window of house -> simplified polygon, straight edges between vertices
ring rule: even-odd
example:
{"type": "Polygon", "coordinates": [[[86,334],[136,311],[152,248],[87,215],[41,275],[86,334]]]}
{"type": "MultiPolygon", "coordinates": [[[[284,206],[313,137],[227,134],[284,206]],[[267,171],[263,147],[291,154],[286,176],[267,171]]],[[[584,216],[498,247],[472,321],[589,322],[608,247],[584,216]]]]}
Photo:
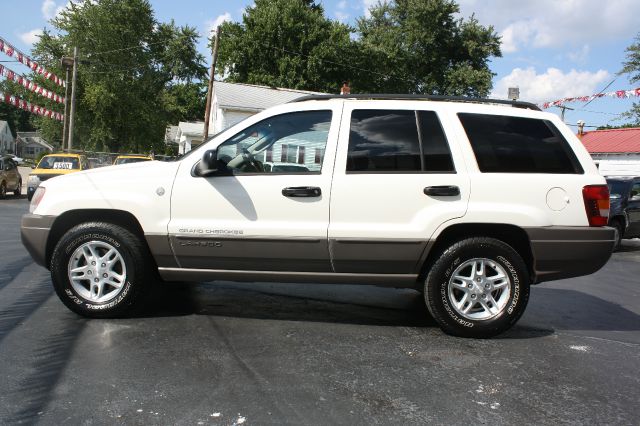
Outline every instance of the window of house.
{"type": "Polygon", "coordinates": [[[581,174],[583,170],[568,143],[559,131],[550,121],[537,119],[519,117],[483,114],[459,113],[458,116],[464,128],[476,157],[480,171],[490,173],[536,173],[581,174]]]}

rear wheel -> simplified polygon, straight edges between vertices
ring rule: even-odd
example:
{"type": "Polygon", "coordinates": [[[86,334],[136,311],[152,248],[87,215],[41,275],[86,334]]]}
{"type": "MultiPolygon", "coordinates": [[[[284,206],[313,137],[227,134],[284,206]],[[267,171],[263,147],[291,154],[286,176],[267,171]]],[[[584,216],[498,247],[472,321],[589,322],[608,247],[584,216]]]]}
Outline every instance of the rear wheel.
{"type": "Polygon", "coordinates": [[[0,199],[4,199],[6,196],[6,190],[7,192],[6,184],[5,182],[1,182],[0,185],[0,199]]]}
{"type": "Polygon", "coordinates": [[[614,250],[619,250],[622,244],[622,239],[624,235],[624,225],[623,221],[619,219],[615,219],[615,220],[611,222],[610,226],[611,226],[616,230],[615,237],[615,243],[614,250]]]}
{"type": "Polygon", "coordinates": [[[78,225],[67,232],[60,240],[54,250],[50,265],[52,279],[57,295],[68,308],[81,315],[95,318],[116,317],[125,314],[136,302],[146,282],[153,278],[147,250],[140,238],[121,226],[100,222],[92,222],[78,225]]]}
{"type": "Polygon", "coordinates": [[[524,261],[512,247],[501,241],[491,238],[478,237],[458,241],[445,250],[429,271],[425,283],[425,300],[430,313],[446,333],[462,337],[485,338],[494,336],[507,330],[515,324],[525,310],[529,295],[529,275],[524,261]]]}
{"type": "Polygon", "coordinates": [[[20,196],[22,192],[22,181],[21,178],[18,182],[17,188],[15,189],[14,194],[16,196],[20,196]]]}

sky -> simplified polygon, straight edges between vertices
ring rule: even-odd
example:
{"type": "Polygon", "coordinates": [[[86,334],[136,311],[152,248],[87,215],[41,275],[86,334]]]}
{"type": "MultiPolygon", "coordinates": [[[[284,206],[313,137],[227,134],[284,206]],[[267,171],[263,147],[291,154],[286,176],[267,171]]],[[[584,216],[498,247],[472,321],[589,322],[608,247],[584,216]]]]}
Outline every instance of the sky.
{"type": "MultiPolygon", "coordinates": [[[[626,58],[626,49],[640,32],[640,27],[636,22],[640,13],[640,0],[458,0],[461,18],[476,17],[482,25],[491,26],[502,38],[502,58],[491,58],[490,67],[495,74],[491,97],[506,98],[508,87],[519,87],[521,100],[540,104],[564,98],[586,96],[602,92],[640,88],[640,81],[633,85],[626,75],[618,75],[626,58]]],[[[44,27],[52,28],[47,22],[67,5],[69,0],[0,0],[0,36],[27,54],[44,27]]],[[[244,9],[253,4],[251,0],[226,1],[194,0],[151,0],[157,19],[164,22],[174,19],[177,24],[193,26],[205,37],[222,21],[241,21],[244,9]]],[[[619,125],[626,121],[618,117],[640,99],[598,98],[589,103],[575,102],[565,104],[574,110],[565,110],[565,122],[574,128],[578,120],[584,120],[588,129],[606,124],[619,125]]],[[[328,18],[351,24],[359,17],[367,14],[370,7],[379,0],[323,0],[317,2],[323,5],[328,18]]],[[[209,59],[210,55],[203,36],[199,50],[209,59]]],[[[560,108],[551,108],[547,110],[560,115],[560,108]]],[[[9,58],[1,54],[0,61],[9,58]]]]}

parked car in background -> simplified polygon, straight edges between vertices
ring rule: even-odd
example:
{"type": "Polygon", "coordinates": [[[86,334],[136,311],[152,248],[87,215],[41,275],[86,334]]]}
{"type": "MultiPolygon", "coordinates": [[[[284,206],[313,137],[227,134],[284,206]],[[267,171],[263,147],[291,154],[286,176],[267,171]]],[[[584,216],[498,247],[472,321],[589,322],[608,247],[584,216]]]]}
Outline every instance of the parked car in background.
{"type": "Polygon", "coordinates": [[[42,182],[54,177],[84,170],[89,169],[87,159],[84,155],[71,153],[58,153],[44,156],[30,174],[28,179],[27,188],[27,194],[28,200],[31,200],[36,189],[42,182]]]}
{"type": "Polygon", "coordinates": [[[150,156],[138,155],[119,155],[115,160],[113,164],[116,165],[135,163],[140,162],[149,161],[153,160],[150,156]]]}
{"type": "Polygon", "coordinates": [[[617,230],[616,248],[620,247],[622,239],[640,237],[640,176],[632,177],[623,176],[615,177],[611,176],[606,178],[610,194],[610,208],[609,225],[613,227],[617,230]]]}
{"type": "Polygon", "coordinates": [[[10,156],[6,155],[0,157],[0,199],[5,197],[7,193],[11,191],[17,196],[21,195],[22,181],[17,165],[10,156]]]}
{"type": "Polygon", "coordinates": [[[24,159],[20,157],[16,156],[12,154],[6,154],[6,156],[10,157],[17,165],[21,165],[24,163],[24,159]]]}

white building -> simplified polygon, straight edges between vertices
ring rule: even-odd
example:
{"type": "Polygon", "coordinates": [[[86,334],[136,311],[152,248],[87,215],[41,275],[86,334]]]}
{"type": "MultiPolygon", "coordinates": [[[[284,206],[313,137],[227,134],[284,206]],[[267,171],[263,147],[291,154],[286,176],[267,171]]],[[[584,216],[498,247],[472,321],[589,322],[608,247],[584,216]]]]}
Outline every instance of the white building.
{"type": "MultiPolygon", "coordinates": [[[[271,107],[288,102],[306,95],[320,94],[322,93],[281,88],[273,88],[262,86],[236,83],[216,82],[214,86],[210,119],[209,136],[212,136],[257,113],[271,107]]],[[[192,123],[180,122],[179,127],[175,141],[179,144],[179,154],[185,153],[201,143],[204,130],[204,122],[196,122],[192,123]]]]}
{"type": "Polygon", "coordinates": [[[17,137],[16,144],[17,154],[19,157],[36,159],[41,152],[53,153],[54,147],[40,136],[39,132],[17,132],[17,137]]]}
{"type": "Polygon", "coordinates": [[[0,154],[10,153],[14,153],[15,149],[15,140],[12,134],[8,124],[6,121],[0,121],[0,154]]]}

